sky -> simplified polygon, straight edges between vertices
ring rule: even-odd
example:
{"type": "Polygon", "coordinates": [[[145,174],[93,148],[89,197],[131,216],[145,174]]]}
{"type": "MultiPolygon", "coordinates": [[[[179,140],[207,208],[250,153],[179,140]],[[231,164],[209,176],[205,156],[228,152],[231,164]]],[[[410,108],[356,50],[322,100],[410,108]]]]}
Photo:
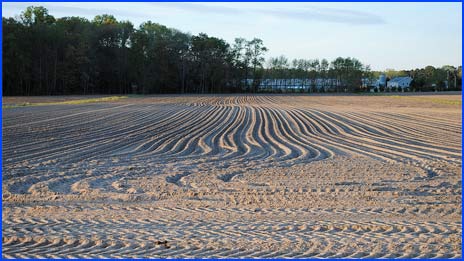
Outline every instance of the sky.
{"type": "Polygon", "coordinates": [[[45,3],[8,3],[2,2],[2,17],[16,17],[29,5],[46,7],[54,17],[77,16],[90,19],[99,14],[112,14],[119,20],[129,20],[137,27],[143,22],[150,20],[191,34],[206,33],[211,36],[219,37],[232,44],[236,37],[243,37],[250,40],[255,37],[262,39],[269,50],[265,58],[283,55],[289,58],[320,59],[325,58],[330,61],[337,57],[355,57],[365,64],[369,64],[373,70],[421,68],[430,65],[437,67],[444,65],[462,65],[462,7],[461,3],[321,3],[169,3],[165,2],[113,3],[96,2],[92,3],[49,2],[45,3]]]}

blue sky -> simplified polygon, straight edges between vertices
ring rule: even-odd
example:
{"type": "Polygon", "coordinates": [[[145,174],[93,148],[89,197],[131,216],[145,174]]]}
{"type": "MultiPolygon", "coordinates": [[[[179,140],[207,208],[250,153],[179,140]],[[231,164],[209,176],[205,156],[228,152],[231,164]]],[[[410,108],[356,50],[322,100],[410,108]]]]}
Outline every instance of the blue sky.
{"type": "Polygon", "coordinates": [[[284,55],[290,58],[320,59],[325,58],[331,60],[339,56],[346,57],[356,57],[366,64],[370,64],[373,70],[420,68],[428,65],[439,66],[448,65],[462,65],[462,3],[151,3],[147,2],[137,3],[62,3],[56,2],[36,3],[2,3],[2,15],[8,17],[17,15],[29,5],[43,5],[54,17],[79,16],[91,19],[96,15],[105,13],[112,14],[119,20],[130,20],[137,28],[142,22],[150,20],[194,34],[204,32],[210,35],[222,38],[232,43],[234,38],[239,37],[250,39],[257,37],[262,39],[269,50],[265,57],[284,55]]]}

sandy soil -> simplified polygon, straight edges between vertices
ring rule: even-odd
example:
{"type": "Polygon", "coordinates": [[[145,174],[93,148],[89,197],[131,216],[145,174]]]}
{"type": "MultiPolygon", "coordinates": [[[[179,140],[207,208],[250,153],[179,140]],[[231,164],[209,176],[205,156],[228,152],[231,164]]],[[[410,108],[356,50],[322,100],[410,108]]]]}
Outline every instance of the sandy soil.
{"type": "MultiPolygon", "coordinates": [[[[408,95],[399,96],[298,96],[294,95],[220,96],[151,96],[125,99],[115,102],[11,108],[3,109],[2,256],[18,258],[189,257],[214,257],[373,258],[461,258],[462,215],[461,140],[461,95],[408,95]]],[[[16,104],[18,98],[3,98],[4,103],[16,104]]],[[[42,98],[54,102],[54,97],[42,98]]]]}

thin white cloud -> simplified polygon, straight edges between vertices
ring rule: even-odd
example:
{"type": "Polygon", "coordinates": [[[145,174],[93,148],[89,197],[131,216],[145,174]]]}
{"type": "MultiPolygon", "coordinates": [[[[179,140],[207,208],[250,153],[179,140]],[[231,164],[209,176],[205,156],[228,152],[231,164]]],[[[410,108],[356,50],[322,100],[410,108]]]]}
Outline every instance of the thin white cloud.
{"type": "Polygon", "coordinates": [[[381,17],[371,13],[348,9],[321,7],[312,6],[295,8],[283,7],[278,8],[274,7],[254,7],[250,8],[245,6],[236,7],[232,5],[225,6],[196,3],[153,3],[154,6],[166,8],[171,8],[188,12],[205,14],[236,15],[242,14],[268,16],[280,19],[295,19],[307,21],[318,21],[351,24],[384,24],[385,20],[381,17]]]}
{"type": "MultiPolygon", "coordinates": [[[[87,16],[97,13],[113,13],[117,16],[140,17],[141,13],[149,19],[155,18],[150,16],[171,11],[178,11],[191,13],[197,15],[218,15],[232,17],[241,15],[245,15],[259,17],[269,17],[275,19],[294,19],[302,21],[315,21],[348,24],[368,25],[371,24],[384,24],[385,20],[381,17],[372,13],[348,9],[324,7],[293,5],[289,4],[280,6],[263,4],[250,6],[249,3],[222,3],[222,6],[215,3],[182,3],[178,2],[136,3],[116,3],[112,5],[109,3],[92,3],[92,5],[88,5],[81,3],[49,2],[47,5],[56,9],[59,14],[68,14],[65,16],[70,16],[78,14],[87,16]],[[132,5],[134,8],[126,8],[132,5]],[[127,7],[121,8],[123,6],[127,7]]],[[[25,3],[8,3],[8,7],[20,13],[25,3]]],[[[31,2],[26,5],[40,5],[43,3],[37,2],[31,2]]]]}
{"type": "Polygon", "coordinates": [[[365,12],[356,11],[347,9],[312,7],[308,7],[306,8],[302,8],[298,10],[273,10],[270,12],[274,15],[292,19],[296,19],[308,21],[319,21],[339,23],[348,24],[358,24],[362,25],[375,24],[384,24],[385,20],[381,17],[377,15],[365,12]]]}

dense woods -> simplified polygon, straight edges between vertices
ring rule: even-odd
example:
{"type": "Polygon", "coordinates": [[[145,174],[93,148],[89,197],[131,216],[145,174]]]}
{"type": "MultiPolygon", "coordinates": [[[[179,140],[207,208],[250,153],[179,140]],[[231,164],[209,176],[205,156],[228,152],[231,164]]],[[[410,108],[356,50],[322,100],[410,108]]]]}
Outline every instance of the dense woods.
{"type": "MultiPolygon", "coordinates": [[[[262,40],[256,38],[252,39],[236,38],[233,43],[203,33],[193,35],[149,21],[142,23],[137,29],[130,21],[118,21],[114,16],[105,14],[96,16],[93,20],[77,17],[54,18],[44,7],[29,7],[16,18],[3,18],[3,95],[64,95],[68,94],[189,93],[210,93],[257,92],[260,80],[264,78],[327,78],[340,80],[343,84],[344,90],[353,91],[359,90],[361,78],[375,77],[377,72],[371,72],[370,68],[354,58],[338,58],[330,62],[326,59],[318,60],[296,59],[290,62],[285,56],[271,58],[266,62],[264,56],[267,50],[262,40]],[[251,84],[246,84],[245,79],[251,79],[251,84]]],[[[439,68],[430,67],[409,71],[391,72],[389,76],[406,74],[412,76],[417,90],[431,90],[428,86],[443,86],[444,82],[455,83],[448,85],[460,90],[461,82],[461,67],[455,68],[450,66],[439,68]]]]}

